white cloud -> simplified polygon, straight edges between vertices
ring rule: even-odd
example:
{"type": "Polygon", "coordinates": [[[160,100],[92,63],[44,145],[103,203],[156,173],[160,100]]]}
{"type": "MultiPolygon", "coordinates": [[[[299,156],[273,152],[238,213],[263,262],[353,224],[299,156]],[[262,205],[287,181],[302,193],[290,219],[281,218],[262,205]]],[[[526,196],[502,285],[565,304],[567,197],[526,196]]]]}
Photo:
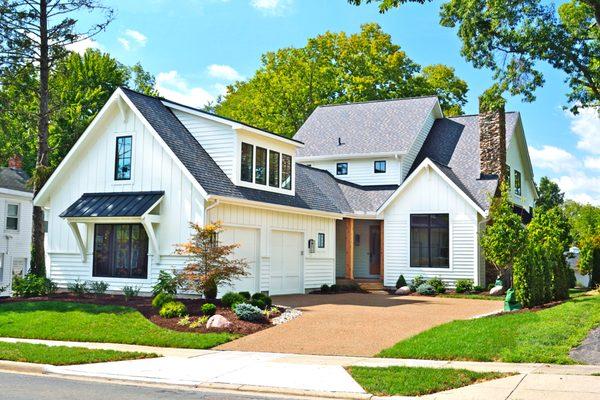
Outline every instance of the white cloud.
{"type": "Polygon", "coordinates": [[[541,149],[537,149],[529,145],[529,151],[532,162],[535,167],[546,169],[550,170],[554,172],[569,171],[576,167],[579,163],[575,157],[572,154],[565,150],[557,147],[547,145],[543,145],[541,149]]]}
{"type": "Polygon", "coordinates": [[[67,50],[82,54],[88,49],[95,49],[102,50],[104,49],[102,45],[90,38],[85,39],[68,45],[66,47],[67,50]]]}
{"type": "Polygon", "coordinates": [[[567,111],[567,115],[571,120],[570,125],[571,131],[578,136],[577,148],[589,152],[596,154],[600,154],[600,117],[597,109],[589,108],[582,108],[577,116],[567,111]]]}
{"type": "Polygon", "coordinates": [[[147,41],[147,37],[145,35],[138,31],[130,29],[125,30],[125,35],[126,35],[132,39],[138,44],[142,47],[146,45],[147,41]]]}
{"type": "Polygon", "coordinates": [[[284,14],[291,9],[292,4],[294,0],[251,0],[250,2],[251,6],[260,11],[265,15],[275,16],[279,16],[284,14]]]}
{"type": "Polygon", "coordinates": [[[177,71],[174,70],[160,73],[156,76],[156,88],[162,96],[173,101],[194,107],[202,107],[210,101],[214,101],[215,97],[202,87],[192,87],[177,71]]]}
{"type": "Polygon", "coordinates": [[[600,157],[586,157],[584,161],[584,164],[585,168],[592,169],[596,169],[600,170],[600,157]]]}
{"type": "Polygon", "coordinates": [[[131,48],[130,42],[127,39],[123,38],[117,38],[118,41],[122,46],[125,50],[129,51],[131,48]]]}
{"type": "Polygon", "coordinates": [[[226,65],[212,64],[207,67],[208,73],[211,77],[221,79],[228,81],[232,81],[243,80],[243,76],[238,73],[232,66],[226,65]]]}
{"type": "Polygon", "coordinates": [[[579,201],[600,205],[600,176],[590,176],[584,171],[580,170],[567,175],[561,176],[557,178],[553,179],[565,193],[567,198],[570,198],[579,201]]]}

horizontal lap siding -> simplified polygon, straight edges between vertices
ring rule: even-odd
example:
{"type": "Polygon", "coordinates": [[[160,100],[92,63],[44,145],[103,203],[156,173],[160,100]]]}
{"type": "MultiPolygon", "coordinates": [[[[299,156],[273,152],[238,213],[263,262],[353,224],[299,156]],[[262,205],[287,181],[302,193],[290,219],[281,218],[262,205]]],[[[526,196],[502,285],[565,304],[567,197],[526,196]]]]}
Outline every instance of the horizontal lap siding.
{"type": "Polygon", "coordinates": [[[386,185],[390,184],[397,185],[401,183],[401,162],[394,158],[390,158],[380,157],[382,158],[360,159],[344,159],[329,161],[305,161],[304,164],[309,164],[313,167],[329,171],[333,175],[342,180],[362,185],[386,185]],[[386,173],[374,173],[374,161],[386,161],[386,173]],[[337,175],[337,162],[348,162],[348,175],[337,175]]]}

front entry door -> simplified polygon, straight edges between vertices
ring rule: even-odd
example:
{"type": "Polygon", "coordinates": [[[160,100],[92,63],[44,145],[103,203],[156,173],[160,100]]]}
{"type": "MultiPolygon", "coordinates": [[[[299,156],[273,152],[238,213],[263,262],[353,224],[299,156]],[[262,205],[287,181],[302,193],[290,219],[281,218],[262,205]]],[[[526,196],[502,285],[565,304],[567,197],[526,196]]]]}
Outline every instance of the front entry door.
{"type": "Polygon", "coordinates": [[[380,275],[381,271],[380,264],[381,266],[381,233],[380,226],[376,225],[371,225],[369,228],[369,243],[370,248],[369,265],[369,270],[371,275],[380,275]]]}

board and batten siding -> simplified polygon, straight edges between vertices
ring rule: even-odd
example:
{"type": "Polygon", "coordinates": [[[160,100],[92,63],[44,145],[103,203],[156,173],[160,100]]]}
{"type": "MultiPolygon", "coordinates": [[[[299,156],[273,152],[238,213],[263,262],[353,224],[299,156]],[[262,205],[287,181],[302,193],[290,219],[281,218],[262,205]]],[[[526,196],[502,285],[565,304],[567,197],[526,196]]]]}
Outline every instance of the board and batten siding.
{"type": "Polygon", "coordinates": [[[421,275],[426,279],[434,277],[440,277],[452,288],[458,279],[471,279],[478,285],[480,280],[477,232],[478,215],[475,209],[436,172],[429,168],[424,168],[394,200],[385,210],[384,217],[385,230],[384,237],[384,286],[394,287],[400,274],[410,283],[415,276],[421,275]],[[410,214],[432,214],[435,213],[449,214],[450,268],[414,268],[410,266],[410,214]]]}
{"type": "Polygon", "coordinates": [[[234,167],[236,139],[236,133],[230,126],[213,121],[176,109],[171,109],[175,115],[203,147],[211,157],[232,181],[235,174],[234,167]]]}
{"type": "Polygon", "coordinates": [[[374,157],[372,158],[359,158],[319,161],[303,161],[304,164],[311,165],[312,167],[328,171],[335,177],[339,179],[361,185],[390,185],[388,184],[399,185],[401,182],[401,160],[391,157],[374,157]],[[374,161],[386,161],[386,173],[374,173],[374,161]],[[337,163],[348,163],[348,175],[337,175],[337,163]]]}
{"type": "Polygon", "coordinates": [[[140,286],[145,290],[153,284],[160,268],[171,268],[171,261],[180,266],[184,262],[179,258],[173,257],[174,245],[188,240],[190,233],[189,223],[193,221],[202,224],[204,215],[204,198],[175,161],[146,127],[132,112],[128,110],[126,120],[113,106],[83,144],[55,183],[56,187],[50,197],[48,215],[49,232],[47,238],[47,251],[49,258],[48,275],[62,287],[75,280],[104,280],[110,284],[109,290],[119,290],[126,285],[140,286]],[[165,195],[160,205],[160,223],[155,225],[160,255],[151,255],[148,270],[148,279],[92,278],[94,224],[79,224],[87,250],[87,260],[83,263],[74,237],[66,221],[58,216],[84,193],[103,192],[129,192],[134,191],[164,191],[165,195]],[[116,137],[131,135],[133,140],[132,177],[131,181],[114,181],[114,168],[116,137]]]}
{"type": "Polygon", "coordinates": [[[212,222],[220,221],[225,228],[229,227],[233,228],[237,227],[252,228],[259,230],[259,252],[258,267],[260,291],[268,291],[270,284],[270,267],[271,235],[273,230],[299,232],[303,234],[303,286],[305,290],[317,288],[324,284],[335,284],[335,219],[273,210],[228,204],[221,204],[208,211],[207,219],[212,222]],[[308,249],[308,240],[313,238],[317,242],[318,233],[325,233],[325,249],[316,248],[315,253],[310,253],[308,249]]]}

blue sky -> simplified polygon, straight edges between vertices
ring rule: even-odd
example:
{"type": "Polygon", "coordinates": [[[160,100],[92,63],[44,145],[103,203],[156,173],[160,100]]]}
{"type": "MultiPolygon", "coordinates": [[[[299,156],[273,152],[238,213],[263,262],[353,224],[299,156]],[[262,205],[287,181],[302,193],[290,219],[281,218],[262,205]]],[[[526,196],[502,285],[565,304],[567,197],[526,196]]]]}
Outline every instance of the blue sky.
{"type": "MultiPolygon", "coordinates": [[[[76,48],[97,47],[108,52],[126,65],[141,61],[145,68],[157,76],[157,87],[163,96],[199,107],[224,91],[225,84],[251,76],[260,63],[260,54],[283,47],[304,45],[307,39],[325,31],[357,32],[363,23],[377,22],[414,61],[422,65],[441,63],[454,67],[458,76],[466,80],[470,88],[466,113],[477,113],[477,96],[492,83],[490,71],[475,69],[460,57],[460,43],[454,30],[438,25],[439,1],[424,5],[407,5],[381,16],[374,5],[355,7],[343,0],[105,0],[116,12],[116,18],[106,31],[80,44],[76,48]]],[[[557,181],[570,198],[600,205],[600,120],[594,110],[585,110],[578,117],[561,110],[568,89],[564,83],[564,74],[544,67],[546,85],[537,92],[537,101],[525,104],[518,98],[508,98],[507,109],[521,111],[537,181],[545,174],[557,181]]],[[[81,19],[82,24],[92,21],[97,15],[85,15],[81,19]]]]}

